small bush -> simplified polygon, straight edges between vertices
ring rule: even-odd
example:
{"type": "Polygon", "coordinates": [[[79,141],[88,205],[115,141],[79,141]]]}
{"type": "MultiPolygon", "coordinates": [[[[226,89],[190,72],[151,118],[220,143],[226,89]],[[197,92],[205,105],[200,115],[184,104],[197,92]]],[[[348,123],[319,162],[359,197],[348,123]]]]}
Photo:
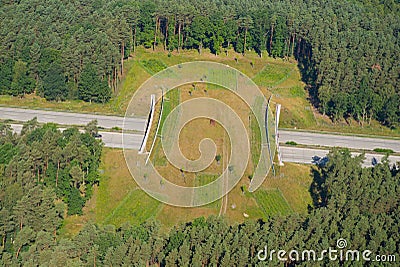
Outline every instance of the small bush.
{"type": "Polygon", "coordinates": [[[390,149],[380,148],[376,148],[372,151],[380,153],[385,153],[390,154],[394,153],[394,151],[390,149]]]}
{"type": "Polygon", "coordinates": [[[301,98],[305,97],[305,91],[302,87],[298,86],[291,88],[290,89],[290,93],[291,97],[303,97],[301,98]]]}
{"type": "Polygon", "coordinates": [[[295,146],[298,145],[296,142],[292,141],[288,141],[284,144],[291,145],[295,146]]]}

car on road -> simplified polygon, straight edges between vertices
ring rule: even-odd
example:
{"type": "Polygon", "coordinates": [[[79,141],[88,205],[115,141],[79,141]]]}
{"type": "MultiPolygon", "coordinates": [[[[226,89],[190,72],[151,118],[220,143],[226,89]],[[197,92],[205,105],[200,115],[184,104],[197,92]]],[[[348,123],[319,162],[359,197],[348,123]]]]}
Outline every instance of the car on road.
{"type": "Polygon", "coordinates": [[[97,138],[102,138],[102,135],[98,133],[96,133],[92,136],[94,137],[97,138]]]}

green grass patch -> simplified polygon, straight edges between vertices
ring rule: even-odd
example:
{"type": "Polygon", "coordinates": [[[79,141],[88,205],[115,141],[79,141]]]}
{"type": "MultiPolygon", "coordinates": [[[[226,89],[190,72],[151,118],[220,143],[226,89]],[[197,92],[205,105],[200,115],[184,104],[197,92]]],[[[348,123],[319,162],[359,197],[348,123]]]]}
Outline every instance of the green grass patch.
{"type": "Polygon", "coordinates": [[[236,70],[230,68],[228,69],[209,70],[207,76],[208,77],[204,77],[206,80],[214,82],[214,84],[207,84],[207,88],[210,89],[228,88],[232,90],[236,90],[238,85],[237,82],[237,76],[238,74],[236,70]]]}
{"type": "Polygon", "coordinates": [[[208,184],[216,180],[219,176],[220,175],[213,174],[201,173],[203,174],[199,174],[196,176],[195,185],[196,187],[201,186],[203,186],[208,184]]]}
{"type": "Polygon", "coordinates": [[[152,161],[154,166],[167,166],[167,159],[163,152],[160,137],[157,137],[152,153],[152,161]]]}
{"type": "Polygon", "coordinates": [[[285,128],[291,128],[295,127],[300,128],[306,128],[311,127],[316,125],[316,120],[313,113],[312,108],[306,97],[306,92],[303,88],[299,86],[287,88],[276,88],[272,90],[272,91],[275,96],[273,100],[282,105],[281,115],[280,122],[280,127],[285,128]]]}
{"type": "Polygon", "coordinates": [[[167,117],[175,107],[179,105],[180,101],[180,90],[178,89],[172,89],[165,94],[164,101],[163,110],[161,119],[160,126],[158,134],[160,134],[164,123],[167,117]]]}
{"type": "Polygon", "coordinates": [[[257,164],[259,160],[261,152],[261,134],[260,129],[255,116],[253,115],[255,114],[251,114],[250,117],[251,137],[250,147],[251,151],[251,157],[253,165],[253,166],[257,166],[257,164]]]}
{"type": "Polygon", "coordinates": [[[280,84],[290,77],[293,68],[287,66],[275,64],[267,64],[253,79],[254,82],[259,85],[269,87],[276,86],[280,84]]]}
{"type": "Polygon", "coordinates": [[[283,196],[281,191],[277,189],[266,190],[258,189],[254,194],[255,200],[256,198],[257,203],[263,211],[266,217],[272,216],[283,215],[287,215],[293,212],[292,208],[290,207],[288,203],[283,196]]]}
{"type": "Polygon", "coordinates": [[[119,203],[118,207],[113,210],[105,219],[102,224],[112,224],[118,227],[127,222],[128,222],[132,225],[137,225],[142,223],[151,218],[155,217],[160,208],[161,204],[160,202],[147,195],[144,191],[138,189],[132,191],[119,203]]]}
{"type": "Polygon", "coordinates": [[[289,89],[290,91],[290,96],[293,97],[298,97],[305,98],[306,96],[306,94],[304,88],[303,88],[299,86],[294,86],[296,87],[293,87],[289,89]]]}
{"type": "MultiPolygon", "coordinates": [[[[160,126],[156,135],[154,138],[157,138],[152,153],[152,159],[154,166],[165,166],[167,165],[167,161],[166,157],[163,152],[161,140],[160,138],[165,120],[167,117],[175,107],[179,105],[180,101],[180,93],[179,89],[174,89],[169,91],[165,94],[163,108],[160,121],[160,126]]],[[[154,129],[158,126],[157,125],[153,125],[154,129]]]]}
{"type": "MultiPolygon", "coordinates": [[[[203,174],[198,174],[195,179],[195,187],[198,187],[206,185],[211,183],[217,179],[218,179],[219,175],[214,174],[202,173],[203,174]]],[[[222,189],[222,188],[216,185],[212,187],[212,192],[205,192],[204,194],[200,195],[196,195],[194,199],[194,203],[199,202],[203,199],[207,199],[211,196],[217,195],[222,189]]],[[[213,202],[204,206],[206,208],[219,208],[221,203],[220,200],[217,200],[213,202]]]]}
{"type": "Polygon", "coordinates": [[[206,89],[209,90],[220,90],[225,89],[224,87],[216,84],[211,83],[207,83],[206,85],[206,89]]]}
{"type": "Polygon", "coordinates": [[[153,75],[167,68],[168,67],[165,63],[160,60],[156,59],[149,59],[147,60],[140,60],[140,63],[142,66],[149,74],[153,75]]]}
{"type": "Polygon", "coordinates": [[[285,162],[284,166],[275,165],[276,172],[276,176],[274,177],[271,175],[266,179],[264,185],[263,183],[263,188],[270,189],[277,189],[281,192],[285,199],[289,204],[293,211],[298,213],[305,214],[308,212],[307,207],[312,204],[312,199],[309,192],[310,185],[312,182],[312,178],[310,174],[310,165],[305,165],[290,163],[285,162]]]}
{"type": "Polygon", "coordinates": [[[95,195],[95,206],[96,222],[101,223],[109,215],[110,211],[116,209],[129,193],[137,188],[137,186],[128,169],[124,158],[123,151],[119,149],[104,148],[103,150],[100,168],[102,172],[100,179],[100,184],[95,195]]]}

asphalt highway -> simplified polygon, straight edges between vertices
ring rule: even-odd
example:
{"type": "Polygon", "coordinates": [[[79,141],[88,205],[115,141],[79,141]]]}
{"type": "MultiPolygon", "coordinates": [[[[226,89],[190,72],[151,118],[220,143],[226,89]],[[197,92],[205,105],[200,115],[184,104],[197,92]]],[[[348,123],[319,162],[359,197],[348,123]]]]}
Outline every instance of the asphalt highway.
{"type": "MultiPolygon", "coordinates": [[[[97,119],[99,127],[110,128],[117,127],[137,131],[141,133],[139,134],[114,132],[100,131],[101,137],[106,147],[123,148],[123,138],[125,142],[125,148],[134,149],[138,149],[142,141],[146,120],[142,118],[130,118],[125,121],[124,126],[124,117],[61,112],[15,108],[0,107],[0,119],[8,119],[18,121],[27,121],[37,116],[39,123],[46,123],[51,122],[63,125],[85,125],[94,119],[97,119]]],[[[279,139],[283,161],[310,164],[322,159],[326,156],[328,150],[324,149],[302,148],[290,146],[285,146],[284,143],[291,141],[304,145],[312,145],[328,147],[345,147],[354,149],[371,150],[378,148],[390,149],[396,152],[400,152],[400,140],[380,138],[363,137],[339,135],[328,133],[317,133],[297,131],[279,130],[279,139]]],[[[381,160],[382,155],[370,153],[366,153],[365,166],[370,166],[381,160]]],[[[400,156],[391,156],[389,159],[392,163],[400,161],[400,156]]],[[[12,126],[16,132],[20,132],[22,125],[13,124],[12,126]]],[[[360,153],[352,153],[356,155],[360,153]]]]}
{"type": "Polygon", "coordinates": [[[0,119],[8,119],[18,121],[27,121],[37,117],[38,122],[43,123],[50,123],[50,122],[63,125],[84,125],[88,124],[91,120],[97,119],[99,127],[107,128],[112,129],[110,128],[117,127],[123,129],[143,132],[146,124],[146,120],[141,118],[127,118],[124,126],[124,117],[100,115],[63,112],[41,110],[27,109],[16,108],[0,107],[0,119]]]}
{"type": "Polygon", "coordinates": [[[396,140],[380,138],[361,137],[355,136],[336,135],[332,134],[324,133],[323,134],[319,133],[305,132],[295,131],[279,130],[279,139],[280,143],[285,143],[289,141],[293,141],[298,144],[309,145],[316,145],[332,147],[345,147],[355,149],[359,149],[372,150],[378,148],[390,149],[396,152],[400,152],[400,140],[396,140]]]}
{"type": "MultiPolygon", "coordinates": [[[[99,133],[103,142],[105,147],[117,148],[138,149],[139,149],[140,146],[143,139],[144,134],[135,134],[127,133],[123,134],[119,132],[113,132],[99,131],[99,133]],[[124,140],[125,147],[123,144],[122,137],[124,140]]],[[[16,133],[20,133],[23,125],[13,124],[11,126],[16,133]]],[[[60,128],[61,131],[65,130],[65,128],[60,128]]]]}
{"type": "MultiPolygon", "coordinates": [[[[315,164],[319,162],[324,160],[329,151],[328,150],[320,149],[301,148],[295,147],[281,146],[280,149],[281,149],[282,159],[284,163],[289,162],[307,164],[315,164]]],[[[363,166],[368,166],[366,167],[372,166],[381,161],[384,155],[378,154],[366,153],[364,163],[363,161],[363,166]]],[[[390,163],[400,162],[400,156],[390,156],[388,159],[390,163]]],[[[350,153],[354,156],[361,153],[355,152],[350,153]]]]}

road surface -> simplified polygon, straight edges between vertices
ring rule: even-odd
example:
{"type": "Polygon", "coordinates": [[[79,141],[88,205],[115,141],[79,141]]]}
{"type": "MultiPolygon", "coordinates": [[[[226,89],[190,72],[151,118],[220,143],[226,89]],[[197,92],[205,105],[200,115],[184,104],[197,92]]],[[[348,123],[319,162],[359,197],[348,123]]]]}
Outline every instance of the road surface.
{"type": "MultiPolygon", "coordinates": [[[[126,133],[122,135],[122,133],[116,132],[111,132],[99,131],[99,134],[103,136],[101,138],[103,142],[105,147],[118,148],[123,148],[122,137],[123,136],[125,145],[125,148],[132,149],[139,149],[140,146],[143,139],[143,134],[136,134],[126,133]]],[[[23,125],[13,124],[11,126],[16,133],[20,133],[23,125]]],[[[61,131],[65,130],[65,128],[60,128],[61,131]]]]}
{"type": "Polygon", "coordinates": [[[122,129],[131,130],[142,132],[145,130],[146,119],[138,118],[127,118],[124,125],[124,117],[89,114],[85,114],[64,112],[48,111],[16,108],[0,107],[0,119],[8,119],[18,121],[27,121],[37,117],[39,123],[54,123],[64,125],[84,125],[88,124],[91,120],[97,119],[99,127],[108,128],[118,127],[122,129]]]}
{"type": "MultiPolygon", "coordinates": [[[[283,162],[289,162],[305,164],[314,164],[325,157],[329,151],[324,149],[318,149],[302,148],[291,146],[280,146],[283,162]]],[[[137,134],[125,133],[124,136],[118,132],[112,132],[98,131],[102,136],[101,138],[105,146],[105,147],[118,148],[123,148],[122,137],[123,136],[125,143],[125,147],[129,149],[139,149],[140,146],[143,139],[143,134],[137,134]]],[[[363,166],[373,166],[374,161],[376,163],[381,161],[383,155],[379,154],[367,153],[363,166]]],[[[23,125],[13,124],[11,126],[15,132],[20,133],[23,125]]],[[[400,162],[400,156],[390,156],[389,159],[390,163],[400,162]]],[[[358,155],[361,153],[352,152],[352,155],[358,155]]],[[[65,130],[65,128],[60,128],[61,131],[65,130]]]]}
{"type": "MultiPolygon", "coordinates": [[[[317,149],[303,148],[284,146],[280,146],[283,162],[289,162],[307,164],[314,164],[325,157],[328,154],[329,150],[317,149]]],[[[372,166],[376,163],[380,162],[383,156],[382,154],[378,154],[366,153],[365,156],[366,158],[363,163],[363,166],[372,166]]],[[[392,163],[400,162],[400,156],[391,156],[388,158],[391,164],[392,163]]],[[[361,153],[355,152],[350,152],[354,156],[361,153]]]]}
{"type": "Polygon", "coordinates": [[[355,136],[346,136],[342,135],[326,134],[306,132],[295,131],[279,130],[279,139],[280,143],[285,143],[289,141],[293,141],[298,144],[309,145],[316,145],[332,147],[345,147],[355,149],[359,149],[372,150],[378,148],[390,149],[396,152],[400,152],[400,140],[395,140],[380,138],[359,137],[355,136]]]}

